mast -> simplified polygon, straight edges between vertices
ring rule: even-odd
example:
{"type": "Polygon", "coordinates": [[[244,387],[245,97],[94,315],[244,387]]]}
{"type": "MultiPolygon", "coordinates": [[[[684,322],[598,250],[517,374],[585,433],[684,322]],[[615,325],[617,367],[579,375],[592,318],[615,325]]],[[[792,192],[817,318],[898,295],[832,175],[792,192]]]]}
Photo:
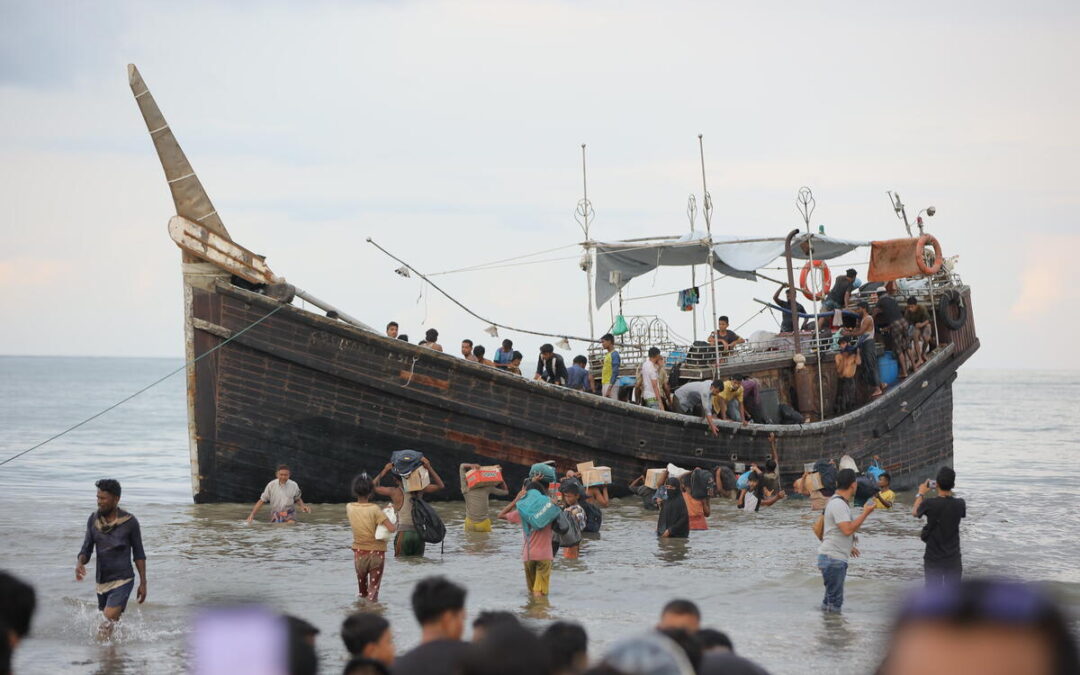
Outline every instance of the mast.
{"type": "MultiPolygon", "coordinates": [[[[714,255],[713,243],[711,237],[711,216],[713,208],[710,194],[707,188],[703,146],[703,134],[698,134],[703,190],[703,209],[708,233],[707,240],[708,252],[707,259],[709,271],[712,318],[712,326],[710,330],[714,332],[717,330],[716,292],[715,284],[714,255]]],[[[719,341],[717,338],[714,342],[714,349],[716,368],[718,368],[720,358],[719,341]]]]}
{"type": "MultiPolygon", "coordinates": [[[[694,233],[694,227],[697,209],[695,196],[691,193],[688,198],[687,211],[690,227],[691,237],[694,233]]],[[[693,343],[698,341],[697,324],[697,303],[692,306],[693,343]]],[[[691,288],[697,288],[696,275],[696,265],[691,264],[691,288]]]]}
{"type": "MultiPolygon", "coordinates": [[[[137,69],[133,64],[128,64],[129,84],[139,107],[156,150],[172,195],[177,215],[199,224],[211,231],[227,239],[231,239],[221,219],[209,198],[137,69]]],[[[192,262],[188,257],[185,253],[185,262],[192,262]]]]}
{"type": "MultiPolygon", "coordinates": [[[[796,202],[797,209],[803,218],[806,227],[809,258],[810,272],[807,279],[813,279],[815,274],[813,239],[810,222],[816,203],[810,188],[805,186],[798,191],[796,202]]],[[[821,356],[822,346],[820,341],[819,318],[814,320],[815,347],[818,387],[819,391],[818,410],[820,420],[825,421],[824,407],[822,363],[821,356]]],[[[814,315],[818,315],[818,292],[812,287],[811,299],[814,315]]],[[[822,282],[821,293],[827,293],[829,289],[824,289],[822,282]]]]}
{"type": "Polygon", "coordinates": [[[575,218],[583,230],[585,241],[583,245],[585,249],[585,258],[583,265],[586,276],[587,296],[587,313],[590,338],[595,338],[593,296],[593,278],[594,272],[593,249],[589,231],[592,219],[594,215],[590,201],[588,200],[587,191],[586,144],[581,143],[582,160],[583,198],[579,201],[575,214],[575,218]]]}

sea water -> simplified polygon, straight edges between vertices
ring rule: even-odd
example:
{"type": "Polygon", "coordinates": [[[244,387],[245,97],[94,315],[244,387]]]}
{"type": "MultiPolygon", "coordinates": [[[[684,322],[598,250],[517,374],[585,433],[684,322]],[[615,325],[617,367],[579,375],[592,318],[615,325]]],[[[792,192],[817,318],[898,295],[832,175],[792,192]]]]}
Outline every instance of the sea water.
{"type": "MultiPolygon", "coordinates": [[[[183,374],[179,374],[94,421],[0,468],[0,567],[34,584],[39,598],[32,635],[18,650],[14,670],[21,673],[176,673],[187,668],[189,623],[200,606],[257,601],[306,619],[319,628],[320,673],[338,673],[346,658],[338,631],[343,617],[359,608],[344,504],[319,504],[294,527],[275,526],[243,523],[258,494],[243,504],[193,505],[191,499],[183,374]],[[140,518],[148,561],[148,600],[140,606],[133,599],[114,637],[106,643],[96,640],[98,618],[92,577],[76,583],[73,570],[88,516],[95,508],[95,479],[114,477],[124,484],[122,506],[140,518]]],[[[528,600],[520,561],[521,535],[517,527],[498,522],[491,534],[465,534],[461,504],[437,504],[449,528],[444,550],[432,545],[423,559],[388,560],[378,608],[392,623],[399,650],[413,647],[420,633],[409,608],[410,588],[421,577],[440,573],[467,586],[469,615],[488,609],[509,610],[537,628],[557,618],[583,623],[595,658],[613,641],[654,626],[661,606],[672,597],[690,597],[702,607],[705,625],[728,632],[738,651],[777,673],[818,672],[869,673],[881,656],[891,618],[904,591],[922,579],[921,523],[909,515],[913,493],[903,493],[894,509],[872,513],[860,536],[861,559],[851,561],[842,616],[823,616],[818,607],[823,592],[807,501],[792,498],[754,514],[740,512],[728,501],[714,500],[708,531],[693,533],[687,541],[656,541],[654,512],[644,512],[638,499],[613,500],[598,538],[584,541],[580,560],[556,560],[549,603],[528,600]]],[[[1080,374],[962,370],[954,388],[956,492],[966,499],[968,516],[961,529],[965,574],[1001,575],[1045,582],[1074,615],[1080,609],[1079,514],[1073,502],[1080,487],[1080,374]]],[[[99,411],[181,365],[170,359],[0,357],[0,459],[6,458],[99,411]]]]}

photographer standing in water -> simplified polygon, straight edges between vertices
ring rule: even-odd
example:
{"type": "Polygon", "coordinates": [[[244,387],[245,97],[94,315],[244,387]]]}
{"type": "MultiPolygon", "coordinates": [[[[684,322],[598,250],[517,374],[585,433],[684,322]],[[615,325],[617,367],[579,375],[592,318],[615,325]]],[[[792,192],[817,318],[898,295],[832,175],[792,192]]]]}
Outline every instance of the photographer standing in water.
{"type": "Polygon", "coordinates": [[[950,467],[943,467],[938,471],[936,482],[929,480],[919,486],[912,513],[917,519],[926,516],[927,524],[922,528],[921,538],[926,544],[924,559],[924,573],[927,586],[934,586],[959,581],[962,575],[962,565],[959,532],[960,520],[966,517],[966,505],[963,499],[954,497],[952,491],[955,486],[955,471],[950,467]],[[938,497],[926,498],[927,492],[936,487],[938,497]]]}

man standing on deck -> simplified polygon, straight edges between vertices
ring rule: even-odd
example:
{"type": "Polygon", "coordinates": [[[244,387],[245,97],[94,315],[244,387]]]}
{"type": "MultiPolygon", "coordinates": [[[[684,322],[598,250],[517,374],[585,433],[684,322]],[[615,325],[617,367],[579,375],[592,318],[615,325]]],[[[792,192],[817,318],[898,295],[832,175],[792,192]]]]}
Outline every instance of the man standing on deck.
{"type": "Polygon", "coordinates": [[[908,323],[898,302],[889,295],[885,287],[880,287],[877,292],[877,307],[883,324],[888,327],[888,338],[898,362],[901,378],[906,378],[908,373],[915,368],[911,362],[909,327],[908,323]]]}
{"type": "MultiPolygon", "coordinates": [[[[785,295],[786,299],[783,303],[780,298],[780,294],[783,287],[778,287],[773,297],[774,305],[783,310],[781,317],[780,333],[792,333],[796,324],[796,317],[790,313],[791,304],[790,303],[796,296],[796,291],[789,287],[785,295]]],[[[797,313],[805,314],[806,310],[800,303],[795,302],[797,313]]]]}
{"type": "Polygon", "coordinates": [[[694,414],[695,409],[700,409],[703,417],[709,426],[713,436],[719,435],[713,416],[712,397],[720,392],[723,387],[723,382],[719,380],[711,381],[705,380],[686,383],[675,390],[673,398],[673,412],[690,415],[694,414]]]}
{"type": "Polygon", "coordinates": [[[464,359],[468,361],[478,362],[480,360],[473,353],[473,341],[469,339],[464,339],[461,343],[461,352],[464,359]]]}
{"type": "Polygon", "coordinates": [[[822,306],[825,311],[842,310],[849,304],[851,292],[855,287],[857,273],[855,269],[848,269],[844,276],[838,278],[823,302],[822,306]]]}
{"type": "Polygon", "coordinates": [[[481,465],[464,463],[459,466],[460,488],[464,499],[466,516],[464,524],[465,531],[478,532],[491,532],[492,524],[489,515],[489,499],[490,495],[501,496],[508,496],[508,490],[504,481],[496,485],[470,488],[467,483],[466,475],[470,470],[479,470],[481,465]]]}
{"type": "Polygon", "coordinates": [[[91,514],[87,522],[85,538],[77,558],[75,577],[78,582],[86,577],[86,565],[90,560],[96,546],[98,554],[95,577],[99,611],[103,612],[105,620],[99,631],[99,637],[107,638],[124,611],[134,586],[133,559],[140,578],[136,599],[140,604],[145,601],[147,593],[146,556],[143,548],[139,523],[133,515],[118,508],[122,489],[118,481],[111,479],[97,480],[97,511],[91,514]]]}
{"type": "Polygon", "coordinates": [[[863,377],[872,391],[871,396],[876,397],[884,393],[886,385],[881,382],[878,370],[878,361],[874,336],[875,327],[873,318],[869,312],[869,304],[865,301],[860,301],[857,306],[858,322],[856,328],[848,330],[848,335],[856,339],[861,359],[863,377]]]}
{"type": "Polygon", "coordinates": [[[619,400],[619,389],[618,380],[620,368],[620,355],[614,348],[615,344],[614,337],[610,332],[601,337],[601,345],[606,353],[603,358],[601,379],[602,385],[602,393],[604,397],[619,400]]]}
{"type": "Polygon", "coordinates": [[[856,473],[850,469],[840,469],[837,479],[837,489],[826,505],[824,513],[823,536],[818,550],[817,565],[822,574],[825,587],[825,593],[821,608],[828,613],[840,613],[843,601],[843,593],[849,557],[859,557],[855,534],[875,507],[875,503],[871,501],[866,504],[860,516],[853,520],[849,503],[856,490],[856,473]]]}
{"type": "Polygon", "coordinates": [[[659,380],[659,373],[662,369],[663,358],[660,349],[656,347],[651,347],[648,352],[648,358],[641,364],[639,377],[642,385],[642,399],[646,406],[652,409],[663,410],[665,400],[659,380]]]}
{"type": "Polygon", "coordinates": [[[513,347],[513,342],[508,339],[503,339],[501,345],[501,347],[496,350],[494,356],[494,364],[499,367],[505,367],[512,361],[514,352],[513,347]]]}
{"type": "Polygon", "coordinates": [[[916,369],[923,364],[927,352],[933,340],[931,324],[931,318],[925,307],[920,305],[916,297],[912,296],[907,298],[904,316],[909,326],[909,334],[912,340],[911,350],[912,368],[916,369]]]}
{"type": "Polygon", "coordinates": [[[269,482],[265,488],[260,498],[254,506],[247,520],[250,525],[258,511],[264,503],[269,503],[271,512],[271,523],[296,524],[295,505],[299,505],[302,512],[310,513],[312,509],[303,502],[298,484],[290,479],[291,473],[288,465],[282,464],[277,467],[276,479],[269,482]]]}

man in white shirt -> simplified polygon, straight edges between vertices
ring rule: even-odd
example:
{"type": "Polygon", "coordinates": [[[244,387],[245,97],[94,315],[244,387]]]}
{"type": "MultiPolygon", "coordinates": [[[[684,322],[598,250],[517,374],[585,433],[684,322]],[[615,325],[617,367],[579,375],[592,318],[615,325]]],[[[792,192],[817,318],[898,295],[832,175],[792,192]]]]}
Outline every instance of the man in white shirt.
{"type": "Polygon", "coordinates": [[[662,366],[662,358],[660,350],[653,346],[648,353],[648,358],[642,365],[641,371],[642,385],[642,397],[647,407],[660,410],[664,409],[663,398],[659,382],[659,370],[662,366]]]}
{"type": "Polygon", "coordinates": [[[723,382],[719,380],[711,381],[705,380],[697,382],[689,382],[677,388],[674,393],[673,412],[680,412],[684,414],[693,414],[694,409],[700,406],[702,416],[708,424],[713,435],[718,435],[718,430],[714,421],[712,405],[712,396],[719,393],[723,387],[723,382]]]}
{"type": "Polygon", "coordinates": [[[264,503],[270,504],[271,516],[271,523],[296,524],[295,511],[296,504],[304,513],[310,513],[312,509],[303,502],[298,484],[290,479],[291,472],[287,465],[282,464],[278,466],[276,478],[268,483],[259,499],[254,506],[247,520],[250,525],[258,511],[264,503]]]}
{"type": "Polygon", "coordinates": [[[825,594],[822,605],[823,611],[831,613],[840,613],[843,600],[843,591],[849,556],[858,558],[859,552],[855,545],[855,534],[875,507],[875,500],[868,501],[859,517],[853,520],[849,503],[856,489],[856,473],[850,469],[841,469],[838,474],[836,492],[827,503],[823,515],[824,523],[822,540],[818,550],[817,565],[822,574],[825,587],[825,594]]]}

